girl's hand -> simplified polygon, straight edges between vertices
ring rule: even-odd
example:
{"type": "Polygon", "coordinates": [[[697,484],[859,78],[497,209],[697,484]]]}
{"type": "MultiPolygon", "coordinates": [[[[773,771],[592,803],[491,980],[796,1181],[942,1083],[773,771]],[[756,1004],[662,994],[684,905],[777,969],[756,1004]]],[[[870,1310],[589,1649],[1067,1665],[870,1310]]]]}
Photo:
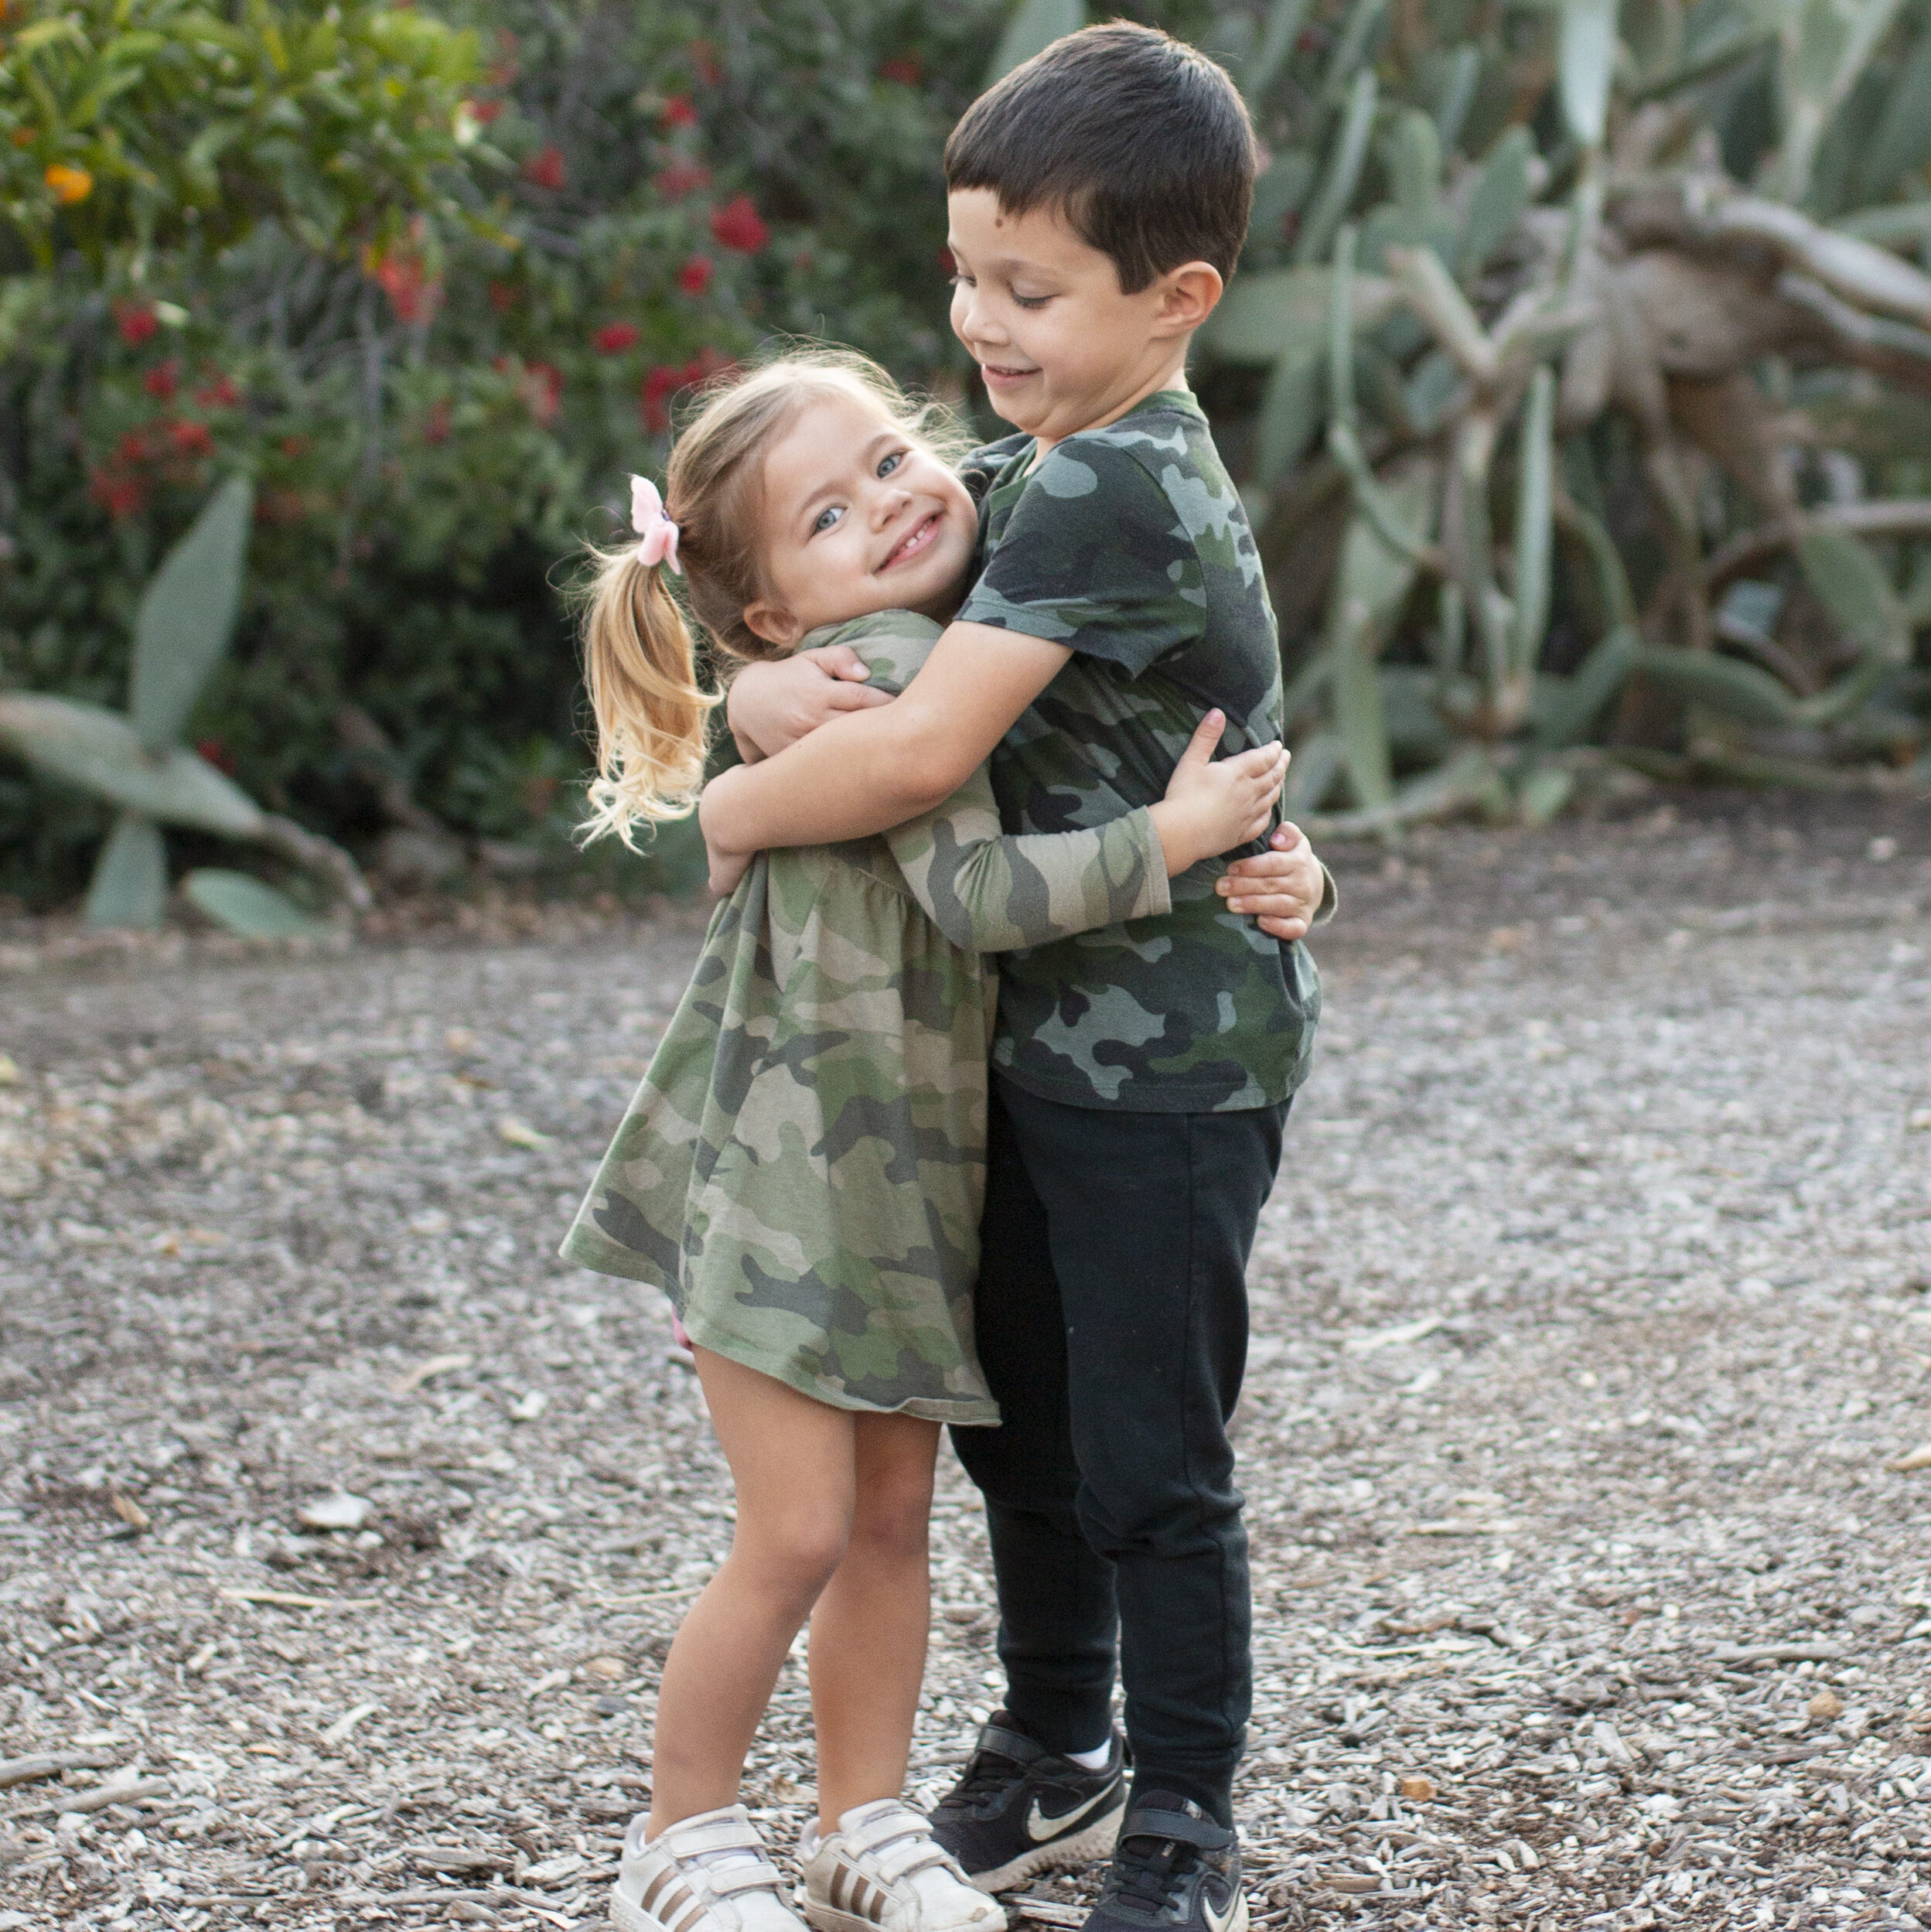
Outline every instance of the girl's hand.
{"type": "Polygon", "coordinates": [[[1151,812],[1161,841],[1169,876],[1177,876],[1201,860],[1267,836],[1291,756],[1278,741],[1216,761],[1213,755],[1226,725],[1224,713],[1216,708],[1203,719],[1172,776],[1165,797],[1151,812]]]}
{"type": "Polygon", "coordinates": [[[725,707],[728,722],[745,757],[775,756],[833,717],[891,701],[891,695],[865,682],[869,674],[861,658],[849,646],[834,645],[796,654],[788,658],[748,664],[738,671],[730,686],[725,707]]]}
{"type": "Polygon", "coordinates": [[[1320,862],[1298,827],[1284,823],[1273,833],[1268,852],[1233,861],[1215,886],[1233,912],[1254,918],[1263,930],[1278,940],[1291,941],[1304,938],[1322,903],[1327,882],[1320,862]]]}

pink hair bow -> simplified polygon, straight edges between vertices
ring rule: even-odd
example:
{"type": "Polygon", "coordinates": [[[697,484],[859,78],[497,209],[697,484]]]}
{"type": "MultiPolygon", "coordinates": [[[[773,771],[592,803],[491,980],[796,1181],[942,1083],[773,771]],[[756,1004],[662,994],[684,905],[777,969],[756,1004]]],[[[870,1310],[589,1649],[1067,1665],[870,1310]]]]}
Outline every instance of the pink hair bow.
{"type": "Polygon", "coordinates": [[[683,574],[678,558],[679,527],[667,514],[661,497],[654,484],[643,476],[631,476],[632,498],[631,523],[640,539],[638,548],[640,561],[647,566],[664,564],[676,574],[683,574]]]}

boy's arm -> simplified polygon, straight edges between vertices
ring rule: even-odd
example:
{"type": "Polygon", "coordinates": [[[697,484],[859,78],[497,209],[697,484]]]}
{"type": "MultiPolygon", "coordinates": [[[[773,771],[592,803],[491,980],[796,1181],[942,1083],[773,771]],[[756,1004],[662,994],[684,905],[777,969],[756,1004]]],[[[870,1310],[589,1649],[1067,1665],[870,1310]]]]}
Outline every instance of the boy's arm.
{"type": "Polygon", "coordinates": [[[722,773],[705,788],[699,821],[712,852],[727,857],[778,847],[824,844],[879,833],[940,806],[964,784],[1072,654],[1068,648],[1012,630],[955,622],[940,636],[925,665],[897,699],[872,709],[835,718],[773,758],[722,773]]]}

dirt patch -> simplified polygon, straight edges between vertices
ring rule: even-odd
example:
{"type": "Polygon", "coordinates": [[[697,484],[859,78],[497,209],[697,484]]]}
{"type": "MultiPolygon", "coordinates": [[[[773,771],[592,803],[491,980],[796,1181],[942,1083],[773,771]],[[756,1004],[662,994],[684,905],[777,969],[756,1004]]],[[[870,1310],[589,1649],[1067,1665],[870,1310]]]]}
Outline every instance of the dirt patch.
{"type": "MultiPolygon", "coordinates": [[[[1240,1434],[1254,1542],[1259,1685],[1240,1807],[1257,1915],[1271,1926],[1931,1925],[1931,1469],[1893,1469],[1931,1432],[1931,824],[1905,808],[1696,800],[1530,836],[1458,831],[1341,855],[1345,917],[1321,942],[1329,1014],[1254,1265],[1255,1342],[1240,1434]]],[[[0,1791],[0,1925],[571,1923],[598,1917],[625,1819],[644,1801],[656,1672],[678,1616],[728,1541],[729,1494],[696,1394],[653,1300],[553,1258],[561,1228],[680,988],[697,939],[687,913],[501,944],[445,937],[306,958],[197,950],[111,959],[10,934],[0,1084],[0,1739],[74,1760],[0,1791]]],[[[948,1463],[937,1516],[934,1652],[913,1785],[936,1797],[994,1693],[991,1595],[974,1493],[948,1463]]],[[[748,1781],[757,1813],[787,1851],[813,1796],[802,1661],[787,1669],[748,1781]]]]}

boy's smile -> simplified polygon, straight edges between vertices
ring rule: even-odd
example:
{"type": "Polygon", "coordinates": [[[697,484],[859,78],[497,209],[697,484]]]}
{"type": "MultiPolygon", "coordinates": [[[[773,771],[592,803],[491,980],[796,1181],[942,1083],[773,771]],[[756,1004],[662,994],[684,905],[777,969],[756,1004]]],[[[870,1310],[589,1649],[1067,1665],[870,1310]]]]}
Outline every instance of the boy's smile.
{"type": "Polygon", "coordinates": [[[955,333],[979,365],[991,404],[999,415],[1037,439],[1043,452],[1067,435],[1113,421],[1153,393],[1186,387],[1185,367],[1189,340],[1216,302],[1223,285],[1219,272],[1203,261],[1182,264],[1132,295],[1123,292],[1113,258],[1083,240],[1059,209],[1040,207],[1016,213],[1003,209],[994,189],[971,188],[949,195],[950,246],[957,268],[950,319],[955,333]]]}

